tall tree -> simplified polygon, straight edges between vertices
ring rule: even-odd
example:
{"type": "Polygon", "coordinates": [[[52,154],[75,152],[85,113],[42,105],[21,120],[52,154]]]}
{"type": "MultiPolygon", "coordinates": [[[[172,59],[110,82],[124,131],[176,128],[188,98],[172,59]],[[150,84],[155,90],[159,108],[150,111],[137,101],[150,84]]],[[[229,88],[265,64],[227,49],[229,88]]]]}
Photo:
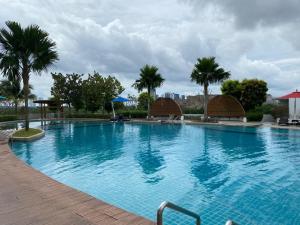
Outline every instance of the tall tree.
{"type": "Polygon", "coordinates": [[[150,98],[150,104],[154,102],[154,101],[153,97],[146,92],[143,92],[139,94],[138,98],[137,102],[138,100],[138,103],[137,107],[142,110],[147,110],[148,106],[148,101],[150,98]]]}
{"type": "Polygon", "coordinates": [[[266,101],[267,91],[268,91],[267,84],[265,81],[256,79],[252,79],[248,80],[246,79],[241,82],[241,84],[242,92],[240,100],[243,106],[246,111],[253,109],[258,106],[260,106],[266,101]]]}
{"type": "Polygon", "coordinates": [[[31,25],[23,29],[19,23],[11,21],[6,22],[7,29],[4,28],[0,30],[0,68],[4,76],[8,76],[13,73],[17,76],[21,77],[23,81],[24,96],[25,104],[25,129],[29,130],[29,113],[28,108],[29,86],[30,73],[33,72],[39,74],[53,64],[58,59],[58,55],[55,49],[56,45],[49,37],[48,33],[42,30],[36,25],[31,25]]]}
{"type": "Polygon", "coordinates": [[[121,84],[116,78],[111,76],[105,77],[101,76],[98,72],[94,72],[94,74],[90,74],[88,75],[88,79],[83,81],[83,99],[85,103],[85,107],[87,111],[95,112],[100,109],[105,109],[105,105],[108,101],[110,103],[113,98],[120,94],[124,91],[124,89],[121,85],[121,84]]]}
{"type": "Polygon", "coordinates": [[[223,95],[229,95],[235,97],[239,102],[241,97],[242,91],[241,83],[237,80],[227,80],[223,82],[221,87],[221,91],[223,95]]]}
{"type": "MultiPolygon", "coordinates": [[[[2,80],[0,83],[0,94],[4,96],[9,100],[13,102],[15,110],[15,114],[17,115],[18,111],[18,105],[20,101],[24,100],[24,92],[22,88],[21,87],[21,82],[18,78],[18,80],[13,79],[13,77],[8,77],[10,78],[6,80],[2,80]]],[[[32,85],[29,85],[29,93],[30,91],[28,98],[31,99],[35,99],[36,97],[35,95],[31,93],[31,89],[32,91],[33,89],[32,85]]]]}
{"type": "Polygon", "coordinates": [[[158,68],[154,66],[145,65],[144,67],[140,69],[140,78],[136,80],[134,84],[132,86],[138,90],[140,93],[143,89],[147,89],[148,97],[147,110],[148,108],[148,119],[150,116],[150,98],[151,90],[152,90],[159,87],[163,84],[164,80],[164,78],[162,78],[161,74],[158,73],[158,68]]]}
{"type": "Polygon", "coordinates": [[[248,111],[254,109],[256,109],[254,108],[260,106],[266,101],[267,91],[268,91],[267,84],[265,81],[256,79],[246,79],[241,82],[237,80],[228,80],[224,82],[223,83],[221,88],[222,94],[235,96],[239,102],[242,104],[245,110],[248,111]]]}
{"type": "Polygon", "coordinates": [[[64,75],[61,73],[51,73],[52,77],[54,81],[53,85],[51,88],[51,93],[53,96],[55,100],[59,101],[61,100],[69,104],[69,109],[71,104],[78,112],[78,110],[83,108],[82,90],[82,86],[83,82],[82,77],[83,75],[72,73],[74,74],[68,74],[64,75]]]}
{"type": "Polygon", "coordinates": [[[53,81],[53,85],[51,88],[51,94],[56,101],[62,100],[67,102],[70,104],[68,92],[66,88],[66,77],[61,73],[51,73],[53,81]]]}
{"type": "Polygon", "coordinates": [[[193,70],[191,74],[191,80],[197,83],[198,84],[203,85],[204,89],[204,119],[206,122],[208,118],[207,114],[208,94],[208,88],[209,84],[212,84],[221,82],[229,78],[230,76],[230,72],[225,71],[224,69],[220,67],[218,63],[215,62],[215,57],[211,57],[207,58],[205,57],[203,58],[198,58],[193,70]]]}
{"type": "Polygon", "coordinates": [[[82,77],[83,75],[72,73],[74,74],[67,74],[66,77],[66,89],[68,97],[66,98],[68,99],[67,102],[71,103],[73,107],[74,107],[76,111],[83,108],[84,102],[83,104],[82,92],[83,94],[82,87],[83,82],[82,77]]]}

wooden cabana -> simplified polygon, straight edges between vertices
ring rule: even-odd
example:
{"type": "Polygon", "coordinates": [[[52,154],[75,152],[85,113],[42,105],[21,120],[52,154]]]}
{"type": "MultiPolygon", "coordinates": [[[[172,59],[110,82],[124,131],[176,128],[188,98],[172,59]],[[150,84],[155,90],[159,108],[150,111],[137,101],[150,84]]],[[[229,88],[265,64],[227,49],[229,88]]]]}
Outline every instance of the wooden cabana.
{"type": "Polygon", "coordinates": [[[180,107],[173,99],[169,98],[159,98],[151,105],[150,110],[150,116],[159,117],[163,117],[172,115],[180,117],[181,115],[182,117],[182,111],[180,107]]]}
{"type": "Polygon", "coordinates": [[[46,119],[47,117],[47,108],[52,111],[61,111],[62,107],[63,104],[67,102],[62,101],[48,100],[36,100],[32,102],[35,103],[40,104],[40,107],[41,119],[46,119]]]}
{"type": "Polygon", "coordinates": [[[237,99],[231,96],[225,95],[218,95],[211,99],[208,103],[208,116],[212,117],[231,118],[238,118],[245,117],[245,111],[243,107],[237,99]]]}

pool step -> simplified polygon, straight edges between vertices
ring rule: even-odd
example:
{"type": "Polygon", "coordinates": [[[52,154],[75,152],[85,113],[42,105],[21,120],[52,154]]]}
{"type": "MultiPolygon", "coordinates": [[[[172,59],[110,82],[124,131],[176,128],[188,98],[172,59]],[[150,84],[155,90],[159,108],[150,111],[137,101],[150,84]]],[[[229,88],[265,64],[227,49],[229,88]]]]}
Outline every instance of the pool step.
{"type": "MultiPolygon", "coordinates": [[[[191,211],[181,207],[175,204],[170,202],[165,201],[163,202],[162,202],[157,211],[157,225],[163,225],[163,213],[165,208],[168,208],[184,214],[188,216],[193,217],[196,221],[195,225],[199,225],[201,224],[201,220],[199,215],[191,211]]],[[[238,224],[230,220],[228,220],[225,225],[238,225],[238,224]]]]}

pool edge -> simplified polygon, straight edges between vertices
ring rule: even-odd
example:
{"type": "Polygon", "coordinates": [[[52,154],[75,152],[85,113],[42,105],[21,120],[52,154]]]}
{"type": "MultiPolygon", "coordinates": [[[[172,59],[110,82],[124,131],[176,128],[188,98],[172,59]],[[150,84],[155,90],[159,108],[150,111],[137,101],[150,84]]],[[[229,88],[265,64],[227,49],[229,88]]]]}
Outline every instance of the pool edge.
{"type": "Polygon", "coordinates": [[[0,142],[0,177],[1,181],[0,188],[0,220],[6,224],[14,223],[15,224],[23,224],[25,221],[31,224],[39,224],[43,223],[52,224],[86,224],[88,225],[101,224],[110,225],[108,224],[123,225],[128,224],[154,225],[155,223],[145,218],[126,211],[89,195],[57,181],[49,177],[37,170],[27,165],[13,154],[7,140],[0,142]]]}

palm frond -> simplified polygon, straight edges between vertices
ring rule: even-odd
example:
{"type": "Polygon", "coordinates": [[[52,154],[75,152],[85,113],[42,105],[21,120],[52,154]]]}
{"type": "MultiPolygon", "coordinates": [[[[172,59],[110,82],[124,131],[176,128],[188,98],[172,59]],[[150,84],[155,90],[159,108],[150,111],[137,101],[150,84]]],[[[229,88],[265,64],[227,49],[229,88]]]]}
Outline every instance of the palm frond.
{"type": "Polygon", "coordinates": [[[220,68],[218,63],[215,62],[215,57],[210,57],[208,58],[202,58],[197,59],[197,62],[191,74],[191,80],[196,82],[198,84],[203,85],[207,85],[211,83],[216,83],[224,81],[224,80],[229,78],[230,74],[230,72],[226,72],[223,68],[220,68]]]}
{"type": "Polygon", "coordinates": [[[149,90],[154,89],[161,86],[163,84],[164,80],[164,78],[162,78],[161,74],[158,73],[158,68],[155,66],[151,66],[147,64],[145,66],[140,69],[140,78],[137,80],[135,82],[132,86],[138,90],[139,92],[145,89],[149,90]]]}

